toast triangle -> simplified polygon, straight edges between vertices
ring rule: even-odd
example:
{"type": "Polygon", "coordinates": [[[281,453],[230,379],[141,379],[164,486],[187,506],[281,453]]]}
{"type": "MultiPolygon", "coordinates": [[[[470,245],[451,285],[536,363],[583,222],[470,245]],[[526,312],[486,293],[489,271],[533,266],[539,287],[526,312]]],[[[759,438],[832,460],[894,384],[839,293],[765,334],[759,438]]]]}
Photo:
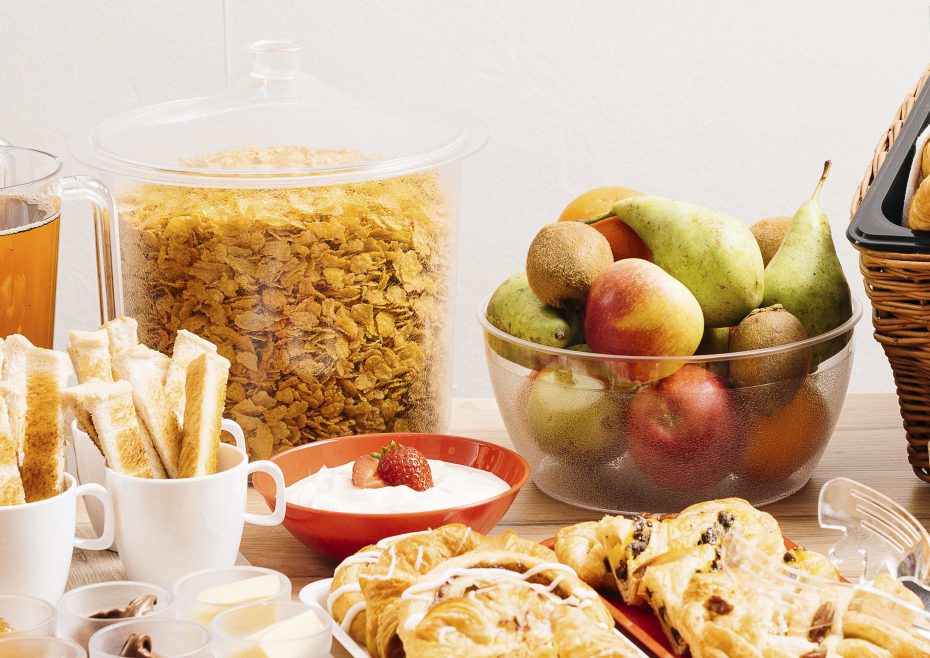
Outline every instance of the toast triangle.
{"type": "Polygon", "coordinates": [[[82,384],[92,379],[96,379],[105,382],[112,382],[112,369],[110,355],[110,342],[108,333],[104,328],[96,331],[80,331],[76,330],[69,332],[69,342],[67,350],[72,362],[78,382],[82,384]]]}
{"type": "Polygon", "coordinates": [[[65,427],[62,394],[72,373],[72,368],[69,357],[62,352],[34,347],[26,353],[26,410],[22,465],[20,470],[27,502],[42,500],[62,493],[64,482],[65,450],[65,427]]]}
{"type": "Polygon", "coordinates": [[[139,417],[147,430],[169,477],[177,477],[181,443],[180,430],[176,416],[168,408],[163,385],[163,374],[150,349],[142,344],[116,353],[112,357],[113,370],[117,378],[128,381],[132,389],[134,404],[139,417]]]}
{"type": "Polygon", "coordinates": [[[67,390],[64,394],[71,404],[82,407],[91,421],[98,439],[98,444],[109,468],[125,475],[142,478],[165,477],[160,461],[152,462],[137,418],[131,385],[127,381],[107,382],[92,380],[86,383],[67,390]]]}
{"type": "Polygon", "coordinates": [[[204,352],[191,361],[187,369],[186,386],[186,403],[184,419],[182,446],[178,477],[196,477],[216,473],[218,465],[218,450],[230,363],[227,359],[211,352],[204,352]]]}
{"type": "Polygon", "coordinates": [[[179,424],[183,425],[186,396],[186,382],[188,366],[197,357],[205,352],[217,353],[216,345],[184,329],[178,331],[175,339],[173,351],[165,382],[165,392],[169,407],[176,413],[179,424]]]}
{"type": "Polygon", "coordinates": [[[2,345],[3,357],[3,364],[0,370],[0,379],[7,384],[5,396],[11,431],[16,447],[19,465],[22,465],[24,456],[23,451],[25,439],[26,405],[26,356],[29,350],[33,348],[31,342],[22,335],[15,334],[8,337],[2,345]]]}
{"type": "Polygon", "coordinates": [[[4,397],[0,394],[0,506],[17,505],[25,503],[25,494],[18,466],[18,453],[9,422],[7,406],[4,397]]]}

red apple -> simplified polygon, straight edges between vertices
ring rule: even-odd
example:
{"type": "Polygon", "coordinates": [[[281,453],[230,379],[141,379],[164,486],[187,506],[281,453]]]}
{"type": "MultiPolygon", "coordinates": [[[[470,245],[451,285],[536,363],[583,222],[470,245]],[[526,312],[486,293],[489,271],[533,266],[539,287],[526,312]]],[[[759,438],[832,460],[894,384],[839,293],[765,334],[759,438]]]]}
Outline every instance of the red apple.
{"type": "Polygon", "coordinates": [[[730,407],[728,385],[724,379],[698,366],[686,365],[670,376],[640,390],[634,396],[628,420],[628,440],[630,453],[641,471],[658,486],[677,491],[699,489],[719,481],[728,474],[731,463],[739,453],[738,447],[733,444],[737,435],[734,415],[730,407]]]}
{"type": "MultiPolygon", "coordinates": [[[[703,314],[699,303],[687,287],[653,263],[642,259],[630,258],[615,262],[596,279],[589,292],[587,300],[584,333],[587,344],[596,352],[632,356],[691,356],[701,342],[704,330],[703,314]]],[[[680,362],[670,361],[619,361],[611,363],[617,374],[633,381],[646,382],[671,374],[681,366],[680,362]]]]}

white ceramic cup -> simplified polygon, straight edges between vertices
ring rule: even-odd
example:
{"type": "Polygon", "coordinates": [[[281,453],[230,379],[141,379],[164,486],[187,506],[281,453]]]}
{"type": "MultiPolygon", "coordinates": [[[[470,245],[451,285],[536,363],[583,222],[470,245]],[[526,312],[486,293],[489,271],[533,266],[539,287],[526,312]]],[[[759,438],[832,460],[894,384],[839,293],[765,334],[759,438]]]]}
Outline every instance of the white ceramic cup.
{"type": "MultiPolygon", "coordinates": [[[[93,441],[78,425],[75,419],[71,424],[72,442],[74,449],[74,459],[75,475],[79,483],[96,483],[102,485],[106,485],[106,462],[104,457],[93,441]]],[[[85,504],[90,521],[94,529],[99,535],[102,531],[104,521],[103,508],[95,499],[87,499],[85,504]]],[[[229,419],[222,419],[221,429],[230,434],[234,439],[238,448],[245,451],[246,447],[244,434],[238,423],[229,419]]],[[[118,542],[115,538],[110,550],[118,551],[118,542]]]]}
{"type": "MultiPolygon", "coordinates": [[[[249,463],[244,449],[220,443],[217,474],[179,479],[150,479],[130,477],[106,468],[107,489],[112,499],[120,557],[129,579],[153,583],[168,589],[178,578],[193,571],[234,565],[238,554],[244,523],[266,526],[280,525],[284,518],[286,509],[285,486],[282,470],[275,464],[266,460],[249,463]],[[276,503],[273,512],[266,514],[246,513],[248,478],[253,472],[267,472],[276,483],[276,503]]],[[[241,438],[241,430],[236,424],[233,433],[241,438]]]]}
{"type": "Polygon", "coordinates": [[[72,475],[65,473],[65,491],[51,498],[21,505],[0,506],[0,594],[18,594],[36,597],[55,603],[65,590],[74,547],[89,550],[105,550],[111,545],[114,535],[114,513],[107,490],[97,484],[77,485],[72,475]],[[93,496],[102,503],[104,523],[99,537],[91,539],[75,538],[77,497],[93,496]]]}

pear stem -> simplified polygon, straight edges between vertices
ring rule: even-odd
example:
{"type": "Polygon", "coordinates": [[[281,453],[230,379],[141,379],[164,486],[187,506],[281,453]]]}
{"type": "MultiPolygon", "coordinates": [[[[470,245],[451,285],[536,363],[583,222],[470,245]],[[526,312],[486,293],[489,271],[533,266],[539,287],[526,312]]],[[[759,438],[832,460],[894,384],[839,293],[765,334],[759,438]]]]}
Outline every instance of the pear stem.
{"type": "Polygon", "coordinates": [[[590,225],[598,222],[605,219],[615,216],[612,210],[606,212],[588,219],[580,220],[584,223],[590,225]]]}
{"type": "Polygon", "coordinates": [[[816,200],[822,188],[831,169],[832,165],[831,160],[825,161],[822,175],[816,187],[812,196],[812,199],[816,200]]]}

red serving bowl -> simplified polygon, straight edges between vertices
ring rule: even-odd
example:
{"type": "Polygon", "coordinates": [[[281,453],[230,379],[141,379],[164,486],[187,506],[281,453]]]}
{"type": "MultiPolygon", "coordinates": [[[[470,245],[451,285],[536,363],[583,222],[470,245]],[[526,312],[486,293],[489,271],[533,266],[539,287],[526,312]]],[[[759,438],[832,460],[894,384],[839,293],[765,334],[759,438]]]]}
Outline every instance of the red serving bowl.
{"type": "MultiPolygon", "coordinates": [[[[322,466],[335,467],[353,461],[359,455],[377,451],[392,441],[417,448],[429,459],[440,460],[480,469],[493,473],[511,485],[509,490],[499,495],[473,504],[432,511],[398,514],[368,514],[325,511],[288,503],[283,525],[298,539],[310,548],[336,560],[340,560],[385,537],[435,528],[450,523],[463,523],[484,534],[493,529],[510,507],[519,491],[529,478],[530,468],[526,460],[514,451],[482,440],[449,435],[408,433],[386,433],[353,436],[315,442],[283,452],[271,459],[283,470],[285,482],[288,486],[319,470],[322,466]]],[[[271,508],[274,504],[274,482],[266,473],[255,473],[252,483],[271,508]]]]}

